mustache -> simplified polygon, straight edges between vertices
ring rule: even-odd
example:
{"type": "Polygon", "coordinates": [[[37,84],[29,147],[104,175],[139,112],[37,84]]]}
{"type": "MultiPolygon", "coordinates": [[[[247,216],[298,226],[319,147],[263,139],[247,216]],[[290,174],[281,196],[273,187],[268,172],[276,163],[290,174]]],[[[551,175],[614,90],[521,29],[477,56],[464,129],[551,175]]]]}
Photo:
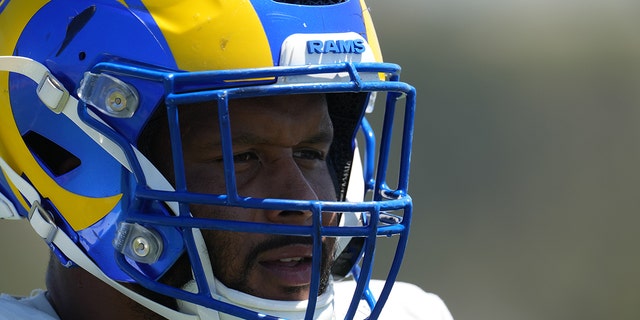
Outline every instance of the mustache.
{"type": "MultiPolygon", "coordinates": [[[[257,262],[257,257],[263,252],[291,245],[308,245],[312,246],[314,243],[314,238],[310,237],[294,236],[274,236],[256,245],[249,253],[246,260],[252,263],[257,262]]],[[[322,243],[322,254],[325,259],[332,256],[331,254],[334,246],[335,240],[334,238],[323,238],[322,243]]]]}

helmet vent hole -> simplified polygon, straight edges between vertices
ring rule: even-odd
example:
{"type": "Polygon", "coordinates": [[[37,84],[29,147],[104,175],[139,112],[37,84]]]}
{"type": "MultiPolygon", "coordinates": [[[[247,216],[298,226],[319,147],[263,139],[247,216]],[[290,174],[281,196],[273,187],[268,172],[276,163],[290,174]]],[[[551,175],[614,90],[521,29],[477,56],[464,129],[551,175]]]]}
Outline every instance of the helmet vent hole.
{"type": "Polygon", "coordinates": [[[332,5],[342,3],[348,1],[346,0],[273,0],[276,2],[291,4],[309,6],[315,6],[332,5]]]}
{"type": "Polygon", "coordinates": [[[85,60],[86,56],[86,52],[82,51],[83,52],[79,52],[78,57],[79,60],[81,61],[85,60]]]}
{"type": "Polygon", "coordinates": [[[28,131],[23,137],[24,140],[27,146],[31,151],[56,177],[67,173],[76,168],[81,164],[80,159],[75,156],[57,144],[43,136],[33,131],[28,131]]]}

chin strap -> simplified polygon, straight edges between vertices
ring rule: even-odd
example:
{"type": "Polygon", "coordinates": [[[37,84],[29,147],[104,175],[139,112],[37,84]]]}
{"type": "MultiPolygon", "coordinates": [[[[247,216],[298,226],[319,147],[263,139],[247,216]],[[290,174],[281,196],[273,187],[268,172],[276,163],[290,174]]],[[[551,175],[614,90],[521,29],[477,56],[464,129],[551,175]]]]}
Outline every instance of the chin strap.
{"type": "MultiPolygon", "coordinates": [[[[168,319],[187,320],[198,320],[200,317],[179,312],[160,304],[125,287],[120,283],[109,278],[83,251],[69,236],[56,225],[52,215],[42,207],[39,193],[29,182],[12,169],[4,159],[0,156],[0,168],[6,178],[22,195],[27,204],[31,208],[27,219],[38,235],[44,239],[47,244],[53,245],[76,264],[131,299],[154,312],[168,319]]],[[[7,71],[17,73],[28,77],[39,84],[36,92],[42,102],[54,112],[64,114],[116,159],[126,168],[131,169],[122,150],[113,142],[94,129],[85,124],[79,117],[77,110],[78,100],[69,95],[68,91],[52,76],[46,67],[34,60],[22,57],[8,56],[0,56],[0,71],[7,71]]],[[[0,192],[0,218],[16,219],[20,217],[13,203],[0,192]]]]}
{"type": "MultiPolygon", "coordinates": [[[[215,289],[216,293],[214,295],[218,300],[240,306],[260,313],[278,317],[281,319],[304,319],[307,308],[308,301],[282,301],[259,298],[227,287],[216,279],[215,289]]],[[[335,320],[333,284],[328,286],[327,291],[318,297],[313,320],[335,320]]],[[[185,312],[199,314],[203,319],[228,320],[239,320],[240,318],[210,309],[184,301],[178,300],[178,307],[185,312]]],[[[187,291],[196,292],[197,288],[195,281],[190,281],[182,288],[187,291]]]]}
{"type": "Polygon", "coordinates": [[[35,189],[24,179],[8,166],[8,165],[0,156],[0,167],[10,181],[20,192],[31,207],[28,219],[32,227],[40,237],[42,237],[47,243],[56,247],[76,264],[82,268],[128,297],[154,312],[168,319],[187,320],[198,320],[200,317],[179,312],[160,304],[141,295],[123,286],[122,284],[107,277],[93,261],[87,257],[85,253],[79,248],[67,234],[60,230],[55,223],[51,214],[41,206],[41,200],[39,195],[35,189]]]}

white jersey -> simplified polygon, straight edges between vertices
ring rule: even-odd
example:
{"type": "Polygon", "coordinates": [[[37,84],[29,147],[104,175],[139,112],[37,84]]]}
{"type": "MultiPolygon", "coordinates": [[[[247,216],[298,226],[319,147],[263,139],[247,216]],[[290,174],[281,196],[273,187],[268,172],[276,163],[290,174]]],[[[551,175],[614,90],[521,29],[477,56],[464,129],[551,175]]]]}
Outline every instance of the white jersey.
{"type": "MultiPolygon", "coordinates": [[[[425,292],[417,286],[408,283],[396,282],[389,298],[381,314],[380,319],[385,320],[394,320],[398,319],[409,320],[419,319],[424,320],[453,320],[452,316],[443,301],[436,295],[425,292]]],[[[0,294],[0,320],[60,320],[55,311],[46,298],[43,290],[35,290],[30,297],[18,298],[5,294],[0,294]]],[[[336,319],[342,319],[346,313],[351,298],[350,294],[355,287],[355,283],[351,281],[334,283],[335,289],[335,303],[336,319]]],[[[354,319],[365,319],[370,311],[366,303],[361,303],[354,319]]],[[[372,280],[370,284],[371,289],[376,296],[381,291],[384,281],[372,280]]]]}
{"type": "Polygon", "coordinates": [[[0,320],[20,320],[24,319],[43,320],[60,320],[55,311],[48,301],[45,295],[45,291],[39,290],[34,290],[30,297],[18,298],[5,294],[0,294],[0,320]]]}
{"type": "MultiPolygon", "coordinates": [[[[381,313],[379,319],[382,320],[452,320],[452,316],[442,299],[438,296],[434,294],[426,292],[419,287],[415,285],[403,282],[396,282],[394,285],[381,313]]],[[[334,302],[336,315],[336,319],[343,319],[347,311],[355,286],[355,281],[334,282],[334,302]]],[[[354,319],[366,319],[370,312],[370,309],[366,302],[362,301],[359,306],[354,319]]],[[[374,296],[378,296],[386,282],[379,280],[371,280],[369,286],[374,296]]]]}

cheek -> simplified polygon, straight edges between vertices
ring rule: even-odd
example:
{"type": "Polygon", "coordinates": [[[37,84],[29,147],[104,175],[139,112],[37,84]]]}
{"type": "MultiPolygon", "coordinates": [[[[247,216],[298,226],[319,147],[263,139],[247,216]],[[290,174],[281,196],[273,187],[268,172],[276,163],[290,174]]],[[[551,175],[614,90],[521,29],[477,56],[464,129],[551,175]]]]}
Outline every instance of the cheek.
{"type": "Polygon", "coordinates": [[[190,192],[214,194],[222,194],[226,193],[224,180],[224,176],[221,169],[220,171],[210,164],[204,163],[185,163],[185,171],[187,182],[187,187],[190,192]]]}
{"type": "MultiPolygon", "coordinates": [[[[336,201],[337,199],[335,188],[333,181],[327,171],[327,172],[317,176],[316,182],[314,185],[314,189],[316,193],[319,200],[332,201],[336,201]]],[[[334,226],[338,225],[338,214],[327,212],[323,214],[322,220],[322,224],[326,226],[334,226]]]]}
{"type": "Polygon", "coordinates": [[[336,213],[324,213],[322,219],[322,224],[325,226],[337,226],[338,224],[339,219],[339,215],[336,213]]]}
{"type": "Polygon", "coordinates": [[[336,201],[336,197],[335,190],[333,184],[329,184],[327,185],[326,185],[316,192],[319,200],[328,201],[336,201]]]}
{"type": "Polygon", "coordinates": [[[211,260],[212,266],[216,275],[223,280],[230,280],[226,278],[235,273],[230,270],[239,270],[245,262],[243,259],[246,255],[248,241],[238,233],[221,231],[215,231],[209,230],[203,232],[203,234],[211,260]]]}
{"type": "MultiPolygon", "coordinates": [[[[255,220],[259,211],[246,208],[235,207],[219,206],[200,204],[191,204],[189,207],[192,213],[195,217],[202,218],[225,220],[244,221],[248,221],[250,222],[255,220]]],[[[225,234],[221,231],[217,231],[223,235],[225,234]]],[[[231,235],[235,235],[238,233],[231,233],[231,235]]]]}
{"type": "MultiPolygon", "coordinates": [[[[224,194],[225,190],[224,185],[220,186],[217,182],[224,181],[212,173],[211,170],[201,170],[196,166],[190,165],[192,166],[187,166],[186,176],[187,180],[187,188],[189,192],[208,194],[224,194]]],[[[226,212],[228,208],[217,207],[209,205],[199,204],[190,204],[189,207],[191,212],[195,217],[206,218],[226,219],[231,214],[226,212]]]]}
{"type": "Polygon", "coordinates": [[[336,189],[335,185],[327,169],[311,173],[308,179],[314,190],[319,200],[332,201],[337,201],[336,189]]]}

